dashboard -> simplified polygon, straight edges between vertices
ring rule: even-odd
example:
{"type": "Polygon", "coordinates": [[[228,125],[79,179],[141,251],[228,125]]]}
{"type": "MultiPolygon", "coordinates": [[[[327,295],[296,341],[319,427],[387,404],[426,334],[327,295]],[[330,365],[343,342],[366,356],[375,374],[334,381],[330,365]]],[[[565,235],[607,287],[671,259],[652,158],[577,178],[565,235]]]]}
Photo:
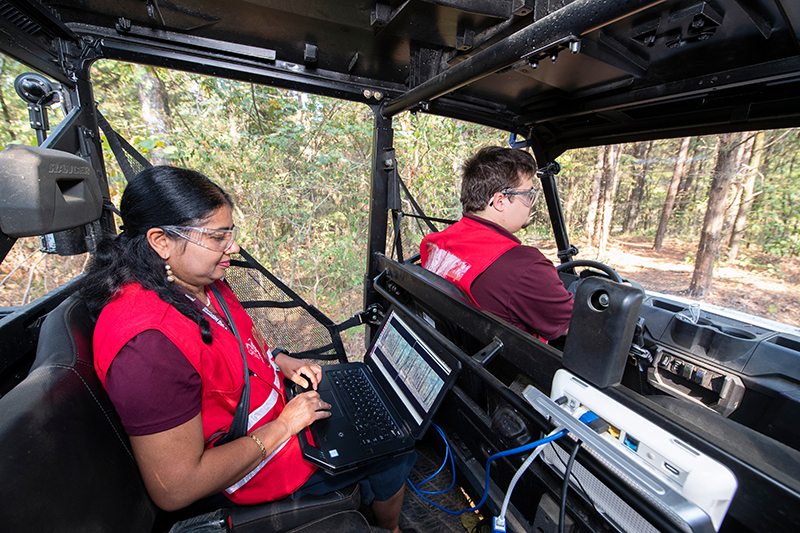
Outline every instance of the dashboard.
{"type": "Polygon", "coordinates": [[[655,394],[665,394],[701,405],[796,449],[800,449],[800,433],[792,416],[800,407],[800,333],[789,327],[721,309],[689,302],[680,298],[650,294],[640,309],[641,341],[654,358],[646,371],[647,383],[655,394]]]}

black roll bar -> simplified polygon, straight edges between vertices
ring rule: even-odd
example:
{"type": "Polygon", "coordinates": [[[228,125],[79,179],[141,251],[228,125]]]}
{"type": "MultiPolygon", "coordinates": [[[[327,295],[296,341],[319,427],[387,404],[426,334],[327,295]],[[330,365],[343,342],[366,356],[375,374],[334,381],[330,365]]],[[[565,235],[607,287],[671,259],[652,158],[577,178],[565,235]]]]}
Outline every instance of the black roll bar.
{"type": "Polygon", "coordinates": [[[566,43],[630,15],[660,3],[665,0],[618,0],[602,2],[595,0],[577,0],[460,63],[415,87],[399,97],[383,103],[381,112],[386,116],[392,116],[427,103],[528,57],[532,57],[551,49],[560,48],[566,43]]]}
{"type": "MultiPolygon", "coordinates": [[[[394,155],[392,118],[383,116],[376,106],[371,106],[374,114],[372,146],[372,157],[370,206],[368,228],[369,226],[369,239],[366,259],[363,298],[363,309],[367,310],[374,304],[381,303],[381,297],[375,290],[373,282],[378,273],[378,256],[385,254],[388,230],[389,193],[390,179],[396,169],[396,160],[394,155]]],[[[368,344],[375,326],[368,325],[365,337],[365,345],[368,344]]]]}

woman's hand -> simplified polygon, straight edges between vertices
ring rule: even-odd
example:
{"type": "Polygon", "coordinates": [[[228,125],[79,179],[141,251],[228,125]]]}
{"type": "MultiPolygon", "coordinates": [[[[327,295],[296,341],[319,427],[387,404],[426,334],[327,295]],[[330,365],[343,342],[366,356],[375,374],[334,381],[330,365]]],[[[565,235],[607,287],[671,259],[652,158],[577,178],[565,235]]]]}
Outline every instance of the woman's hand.
{"type": "Polygon", "coordinates": [[[275,357],[276,363],[285,377],[304,388],[316,390],[321,378],[321,366],[299,359],[294,358],[282,352],[275,357]]]}
{"type": "Polygon", "coordinates": [[[320,398],[320,394],[314,391],[310,391],[295,396],[285,407],[276,420],[285,423],[293,437],[294,436],[318,419],[326,418],[331,416],[330,408],[332,406],[320,398]]]}
{"type": "MultiPolygon", "coordinates": [[[[180,509],[201,498],[223,490],[242,478],[263,460],[262,451],[250,438],[244,437],[217,447],[204,449],[204,436],[201,416],[199,412],[193,419],[176,427],[159,433],[130,437],[134,454],[149,494],[160,508],[169,511],[180,509]]],[[[291,400],[276,419],[253,431],[262,443],[267,454],[271,454],[287,440],[301,431],[316,420],[329,417],[331,405],[323,401],[317,392],[311,391],[300,394],[291,400]]]]}

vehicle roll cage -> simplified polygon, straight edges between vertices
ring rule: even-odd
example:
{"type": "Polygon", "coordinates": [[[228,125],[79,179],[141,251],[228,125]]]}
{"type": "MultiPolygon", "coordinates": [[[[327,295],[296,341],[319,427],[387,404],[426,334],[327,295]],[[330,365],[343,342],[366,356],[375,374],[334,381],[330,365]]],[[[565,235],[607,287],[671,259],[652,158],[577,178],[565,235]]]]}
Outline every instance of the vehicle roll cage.
{"type": "MultiPolygon", "coordinates": [[[[371,33],[361,37],[364,47],[375,46],[367,40],[414,38],[411,26],[397,26],[433,8],[443,17],[473,12],[477,34],[459,28],[457,49],[427,58],[423,42],[404,82],[372,65],[359,76],[357,51],[346,69],[339,69],[334,61],[322,62],[322,51],[307,41],[301,64],[287,60],[297,43],[268,42],[258,47],[253,36],[206,32],[226,39],[195,35],[206,27],[167,26],[163,13],[150,12],[151,25],[123,17],[109,19],[100,6],[86,5],[88,18],[59,8],[76,20],[62,22],[63,16],[37,2],[10,0],[6,14],[0,18],[0,31],[12,37],[0,47],[60,83],[67,117],[42,145],[82,156],[97,169],[102,169],[98,121],[93,99],[89,71],[94,60],[109,59],[206,74],[368,104],[373,112],[372,189],[367,281],[376,275],[373,256],[386,251],[386,214],[398,192],[391,180],[397,164],[393,148],[392,119],[402,111],[420,111],[482,124],[522,137],[542,169],[539,175],[561,262],[572,260],[578,250],[570,244],[555,181],[555,158],[569,148],[683,135],[796,125],[798,121],[796,84],[800,70],[800,41],[792,25],[793,12],[778,4],[779,19],[751,8],[743,20],[738,12],[702,1],[677,9],[668,0],[577,0],[560,7],[544,7],[528,0],[489,5],[432,0],[416,5],[376,2],[370,17],[371,33]],[[783,54],[771,49],[768,58],[705,76],[678,75],[661,82],[643,78],[648,69],[658,78],[656,60],[669,64],[677,50],[714,37],[720,49],[731,40],[721,30],[742,31],[743,38],[751,39],[756,27],[756,38],[789,45],[783,54]],[[572,93],[551,91],[556,96],[529,97],[524,101],[509,100],[507,94],[488,92],[482,81],[508,71],[529,72],[544,61],[568,61],[584,54],[609,72],[603,77],[614,80],[572,93]],[[685,117],[701,112],[702,120],[686,123],[685,117]],[[629,34],[632,44],[622,46],[618,37],[629,34]],[[652,57],[639,50],[643,44],[652,57]]],[[[335,35],[332,24],[308,17],[309,28],[328,40],[335,35]]],[[[105,171],[98,170],[98,180],[109,204],[105,171]]],[[[13,241],[1,237],[0,255],[5,256],[13,241]]],[[[101,225],[106,231],[114,227],[108,212],[101,225]]],[[[375,297],[367,287],[367,300],[375,297]]]]}
{"type": "MultiPolygon", "coordinates": [[[[566,359],[555,344],[546,344],[468,303],[448,283],[419,267],[397,233],[391,244],[389,221],[399,225],[406,216],[427,218],[413,200],[414,214],[402,212],[404,188],[394,145],[393,118],[407,110],[467,121],[508,132],[510,145],[533,152],[561,263],[572,261],[579,250],[570,242],[556,180],[561,167],[555,159],[568,149],[683,136],[800,126],[800,11],[795,0],[561,0],[337,0],[337,13],[324,13],[325,0],[229,2],[234,14],[215,18],[209,0],[140,1],[7,0],[0,3],[0,50],[38,71],[22,89],[40,145],[82,158],[95,171],[103,203],[101,220],[46,236],[47,251],[64,255],[91,251],[98,237],[116,232],[100,135],[104,133],[127,178],[145,164],[96,109],[90,67],[98,60],[113,60],[196,73],[366,104],[373,113],[369,223],[362,313],[342,324],[324,323],[329,332],[362,322],[374,329],[382,306],[394,303],[418,312],[467,356],[467,371],[445,405],[444,427],[466,444],[456,459],[461,476],[474,488],[481,483],[478,459],[517,437],[495,430],[506,415],[537,431],[550,429],[545,416],[523,400],[520,387],[529,383],[545,391],[566,359]],[[66,117],[48,135],[47,112],[57,93],[66,117]],[[276,18],[275,25],[242,24],[248,12],[276,18]],[[40,93],[34,85],[43,79],[48,88],[40,93]]],[[[641,374],[638,392],[625,385],[609,387],[608,396],[622,406],[657,423],[684,442],[728,465],[740,483],[730,528],[796,530],[800,462],[796,450],[773,437],[677,397],[641,394],[641,374]]],[[[24,307],[0,310],[5,336],[0,355],[0,397],[25,379],[38,349],[43,318],[76,289],[74,279],[24,307]]],[[[586,449],[576,456],[596,478],[661,531],[679,530],[664,510],[651,507],[586,449]]],[[[680,322],[681,307],[648,306],[650,330],[669,335],[668,324],[680,322]]],[[[532,498],[524,496],[529,518],[539,511],[536,497],[552,493],[558,476],[544,469],[526,474],[542,482],[532,498]]],[[[578,497],[575,516],[585,529],[611,529],[578,497]]],[[[775,390],[776,420],[788,420],[789,392],[775,390]]],[[[0,233],[0,260],[6,257],[17,238],[38,234],[9,231],[13,236],[0,233]]],[[[765,357],[785,348],[764,335],[765,357]]],[[[755,392],[782,378],[750,379],[755,392]]],[[[713,339],[711,327],[692,323],[690,331],[713,339]]],[[[335,340],[317,351],[343,353],[342,342],[335,340]]],[[[511,462],[496,479],[511,478],[511,462]]],[[[676,346],[652,341],[654,351],[676,346]]],[[[275,308],[300,305],[280,300],[275,308]]],[[[6,435],[17,444],[24,443],[9,431],[6,435]]],[[[252,309],[267,309],[253,298],[252,309]]],[[[581,448],[571,440],[561,448],[581,448]]]]}

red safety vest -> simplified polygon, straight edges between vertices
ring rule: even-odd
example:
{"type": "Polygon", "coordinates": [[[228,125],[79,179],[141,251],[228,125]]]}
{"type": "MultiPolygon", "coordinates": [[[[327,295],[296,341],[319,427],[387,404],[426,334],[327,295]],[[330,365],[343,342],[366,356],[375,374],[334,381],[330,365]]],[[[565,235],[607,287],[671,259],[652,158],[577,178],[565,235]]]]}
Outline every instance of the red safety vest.
{"type": "MultiPolygon", "coordinates": [[[[136,283],[123,286],[122,293],[103,309],[94,332],[94,362],[96,371],[104,387],[108,370],[114,358],[126,343],[144,330],[159,330],[175,344],[202,377],[201,415],[206,449],[229,430],[244,384],[244,368],[238,341],[234,335],[222,326],[210,320],[213,342],[209,346],[202,341],[198,325],[184,316],[171,305],[161,300],[155,292],[146,290],[136,283]]],[[[250,375],[250,401],[248,432],[276,419],[286,404],[283,377],[248,315],[226,283],[215,282],[227,304],[245,348],[250,375]]],[[[252,504],[281,499],[294,492],[312,475],[316,468],[304,460],[296,437],[292,437],[242,479],[223,492],[228,498],[239,504],[252,504]]]]}
{"type": "Polygon", "coordinates": [[[481,223],[463,216],[459,221],[440,232],[427,235],[420,244],[421,262],[423,267],[452,282],[468,295],[476,305],[480,306],[475,300],[470,289],[474,280],[490,266],[497,258],[510,249],[520,245],[520,243],[503,235],[481,223]]]}

